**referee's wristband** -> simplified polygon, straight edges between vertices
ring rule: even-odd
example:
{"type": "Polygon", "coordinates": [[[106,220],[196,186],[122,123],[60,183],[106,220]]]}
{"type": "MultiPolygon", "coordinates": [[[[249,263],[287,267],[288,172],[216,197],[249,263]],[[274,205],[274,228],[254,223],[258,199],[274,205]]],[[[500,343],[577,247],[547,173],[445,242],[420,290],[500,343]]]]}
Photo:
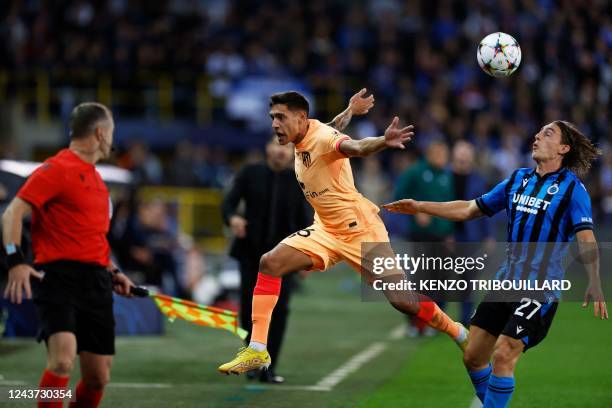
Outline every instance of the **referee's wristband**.
{"type": "Polygon", "coordinates": [[[7,267],[9,270],[18,265],[23,264],[27,264],[26,259],[19,245],[7,245],[5,248],[7,255],[6,259],[7,267]]]}

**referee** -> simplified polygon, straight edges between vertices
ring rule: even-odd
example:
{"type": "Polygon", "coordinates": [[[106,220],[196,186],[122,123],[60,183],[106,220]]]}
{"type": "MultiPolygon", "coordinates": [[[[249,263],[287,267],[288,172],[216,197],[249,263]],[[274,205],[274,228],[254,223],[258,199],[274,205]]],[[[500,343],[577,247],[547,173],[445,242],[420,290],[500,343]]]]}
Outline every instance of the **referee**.
{"type": "MultiPolygon", "coordinates": [[[[569,242],[577,241],[579,252],[589,278],[583,308],[593,299],[595,316],[607,320],[608,314],[599,276],[599,257],[593,227],[590,197],[578,176],[586,174],[600,152],[571,122],[557,120],[542,127],[536,135],[532,147],[532,157],[537,167],[519,169],[487,193],[471,201],[463,200],[439,203],[410,200],[403,200],[383,206],[391,211],[410,214],[423,213],[456,221],[465,221],[485,215],[489,217],[504,209],[508,217],[507,260],[499,267],[495,280],[542,282],[563,279],[564,273],[562,262],[569,242]]],[[[492,293],[487,294],[472,319],[467,347],[464,352],[464,362],[478,397],[486,408],[507,408],[515,389],[514,369],[522,353],[539,344],[546,336],[554,318],[560,296],[560,291],[533,294],[504,302],[492,293]]]]}
{"type": "MultiPolygon", "coordinates": [[[[21,303],[23,291],[26,298],[32,298],[32,288],[40,320],[39,340],[45,340],[47,347],[47,365],[40,381],[40,387],[66,388],[77,352],[80,358],[81,379],[76,388],[76,400],[70,406],[81,407],[97,407],[100,403],[105,385],[109,382],[115,340],[112,291],[128,297],[132,282],[109,260],[110,248],[106,237],[112,212],[112,206],[107,188],[94,165],[100,160],[109,158],[113,138],[114,122],[110,111],[103,104],[88,102],[76,106],[70,115],[70,146],[46,161],[34,171],[2,215],[3,239],[9,272],[8,281],[4,294],[13,303],[21,303]],[[27,265],[20,247],[23,217],[32,213],[32,243],[36,266],[27,265]]],[[[39,402],[39,406],[62,407],[62,402],[39,402]]]]}

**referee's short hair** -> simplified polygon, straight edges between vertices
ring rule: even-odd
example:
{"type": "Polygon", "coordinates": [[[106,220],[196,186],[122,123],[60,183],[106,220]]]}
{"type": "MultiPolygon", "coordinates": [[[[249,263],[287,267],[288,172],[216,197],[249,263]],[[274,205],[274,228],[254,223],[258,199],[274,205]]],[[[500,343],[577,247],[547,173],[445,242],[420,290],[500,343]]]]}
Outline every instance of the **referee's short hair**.
{"type": "Polygon", "coordinates": [[[85,102],[76,106],[71,113],[69,125],[71,139],[79,139],[84,138],[94,132],[99,123],[99,122],[111,119],[112,115],[109,109],[101,103],[93,102],[85,102]]]}

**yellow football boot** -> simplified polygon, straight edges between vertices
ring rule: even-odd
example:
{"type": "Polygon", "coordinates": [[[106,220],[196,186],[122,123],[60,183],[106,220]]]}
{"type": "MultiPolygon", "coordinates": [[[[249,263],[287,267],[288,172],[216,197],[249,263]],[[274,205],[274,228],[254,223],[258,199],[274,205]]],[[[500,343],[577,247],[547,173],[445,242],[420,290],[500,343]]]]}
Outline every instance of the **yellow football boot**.
{"type": "Polygon", "coordinates": [[[262,368],[267,369],[271,363],[271,359],[267,350],[259,352],[249,347],[242,347],[233,360],[218,367],[219,372],[226,375],[233,374],[238,375],[253,370],[262,368]]]}

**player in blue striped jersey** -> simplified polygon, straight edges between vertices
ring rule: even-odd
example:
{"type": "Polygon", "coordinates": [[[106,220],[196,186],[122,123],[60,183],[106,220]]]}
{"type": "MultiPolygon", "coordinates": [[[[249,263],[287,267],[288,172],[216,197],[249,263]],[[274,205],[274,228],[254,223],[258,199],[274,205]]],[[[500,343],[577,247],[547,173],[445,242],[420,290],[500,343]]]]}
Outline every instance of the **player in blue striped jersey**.
{"type": "MultiPolygon", "coordinates": [[[[577,175],[586,173],[600,152],[573,124],[563,121],[555,121],[543,127],[536,135],[532,149],[532,157],[536,163],[535,169],[519,169],[484,195],[471,201],[433,202],[421,202],[409,199],[398,201],[382,206],[391,211],[409,214],[423,213],[456,221],[465,221],[485,215],[490,216],[505,209],[508,219],[507,228],[508,258],[497,272],[496,279],[543,281],[562,278],[564,270],[561,263],[569,242],[576,240],[589,278],[589,284],[585,296],[584,308],[593,299],[595,316],[607,320],[608,314],[600,284],[597,245],[593,231],[590,197],[577,175]]],[[[486,408],[507,407],[514,390],[514,368],[521,354],[543,340],[552,322],[556,310],[559,293],[551,292],[540,298],[524,298],[519,302],[500,302],[484,300],[479,306],[472,320],[467,348],[464,353],[464,362],[477,394],[486,408]]]]}

